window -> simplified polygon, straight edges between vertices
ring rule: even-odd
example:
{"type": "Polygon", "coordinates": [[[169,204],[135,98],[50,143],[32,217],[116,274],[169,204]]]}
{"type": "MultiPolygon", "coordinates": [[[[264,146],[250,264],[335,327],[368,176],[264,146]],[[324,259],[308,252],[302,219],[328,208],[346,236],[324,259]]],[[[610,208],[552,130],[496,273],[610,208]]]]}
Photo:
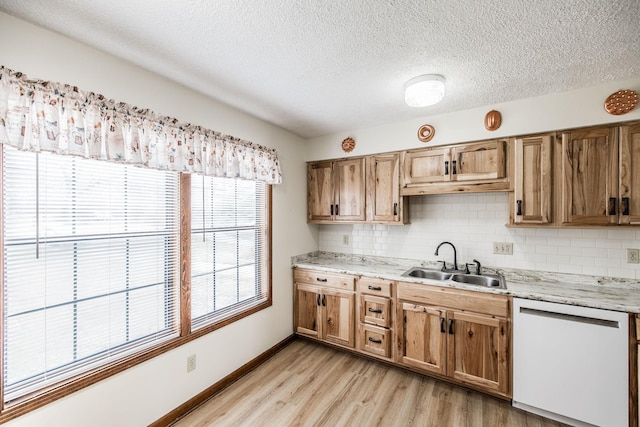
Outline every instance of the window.
{"type": "Polygon", "coordinates": [[[2,223],[4,308],[1,318],[4,336],[2,388],[4,409],[0,414],[0,423],[25,406],[30,410],[194,339],[235,320],[271,305],[270,216],[270,186],[258,181],[188,175],[46,153],[36,154],[2,146],[1,176],[2,180],[2,223]],[[190,231],[191,243],[186,252],[180,249],[180,230],[190,231]],[[190,280],[180,284],[181,264],[191,271],[190,280]],[[180,189],[191,195],[191,205],[181,204],[180,189]],[[191,305],[180,311],[181,301],[191,301],[191,305]],[[55,396],[47,391],[55,385],[55,396]]]}
{"type": "Polygon", "coordinates": [[[267,185],[262,182],[237,179],[193,175],[191,181],[191,309],[192,329],[195,330],[228,318],[267,301],[269,297],[269,244],[269,207],[267,193],[267,185]]]}
{"type": "Polygon", "coordinates": [[[5,342],[3,372],[4,397],[6,402],[59,381],[167,341],[178,336],[179,248],[179,174],[46,153],[37,154],[19,151],[5,146],[3,165],[4,273],[4,324],[5,342]]]}

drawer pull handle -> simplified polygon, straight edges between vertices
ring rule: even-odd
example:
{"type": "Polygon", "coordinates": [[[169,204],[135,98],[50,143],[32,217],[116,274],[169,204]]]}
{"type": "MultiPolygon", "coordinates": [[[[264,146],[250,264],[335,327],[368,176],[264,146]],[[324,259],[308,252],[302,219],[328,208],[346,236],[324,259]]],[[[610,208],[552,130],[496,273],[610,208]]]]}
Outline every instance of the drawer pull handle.
{"type": "Polygon", "coordinates": [[[442,317],[440,319],[440,332],[442,333],[446,333],[445,328],[445,319],[446,318],[442,317]]]}
{"type": "Polygon", "coordinates": [[[317,294],[317,305],[320,306],[321,304],[321,298],[320,294],[317,294]]]}
{"type": "Polygon", "coordinates": [[[334,206],[332,203],[330,206],[330,215],[333,216],[334,214],[334,206]]]}
{"type": "Polygon", "coordinates": [[[373,286],[368,286],[368,289],[374,291],[381,291],[382,289],[381,287],[373,286]]]}
{"type": "Polygon", "coordinates": [[[322,306],[326,306],[326,295],[323,295],[322,298],[322,306]]]}
{"type": "Polygon", "coordinates": [[[617,215],[617,199],[612,197],[609,200],[608,214],[611,215],[617,215]]]}
{"type": "Polygon", "coordinates": [[[380,314],[383,312],[381,311],[383,310],[379,309],[368,308],[368,311],[372,313],[380,314]]]}
{"type": "Polygon", "coordinates": [[[319,277],[315,279],[319,282],[326,282],[329,280],[326,278],[319,278],[319,277]]]}
{"type": "Polygon", "coordinates": [[[457,174],[456,166],[456,162],[454,159],[452,162],[452,174],[455,175],[457,174]]]}
{"type": "Polygon", "coordinates": [[[522,200],[517,200],[517,216],[522,216],[522,200]]]}
{"type": "Polygon", "coordinates": [[[449,161],[445,161],[445,168],[444,175],[449,175],[449,161]]]}
{"type": "Polygon", "coordinates": [[[393,215],[396,216],[398,215],[398,203],[394,203],[393,208],[393,215]]]}
{"type": "Polygon", "coordinates": [[[630,215],[630,201],[629,197],[625,197],[621,198],[622,211],[622,215],[626,216],[630,215]]]}
{"type": "Polygon", "coordinates": [[[368,340],[373,343],[378,344],[382,344],[382,340],[377,340],[371,337],[369,337],[368,340]]]}
{"type": "Polygon", "coordinates": [[[453,319],[449,319],[449,334],[453,335],[454,334],[454,330],[453,327],[454,321],[453,319]]]}

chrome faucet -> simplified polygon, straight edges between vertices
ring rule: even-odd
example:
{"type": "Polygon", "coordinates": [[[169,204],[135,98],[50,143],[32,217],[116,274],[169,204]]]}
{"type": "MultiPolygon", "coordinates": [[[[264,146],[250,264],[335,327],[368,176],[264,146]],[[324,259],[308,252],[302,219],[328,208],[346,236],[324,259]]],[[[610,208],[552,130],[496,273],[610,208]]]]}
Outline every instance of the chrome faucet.
{"type": "MultiPolygon", "coordinates": [[[[453,266],[453,270],[458,270],[457,261],[457,254],[455,246],[450,242],[446,241],[444,241],[439,244],[436,249],[435,254],[437,257],[439,249],[442,245],[447,244],[451,246],[453,250],[454,255],[453,266]]],[[[443,266],[442,271],[446,270],[446,263],[443,263],[443,266]]]]}

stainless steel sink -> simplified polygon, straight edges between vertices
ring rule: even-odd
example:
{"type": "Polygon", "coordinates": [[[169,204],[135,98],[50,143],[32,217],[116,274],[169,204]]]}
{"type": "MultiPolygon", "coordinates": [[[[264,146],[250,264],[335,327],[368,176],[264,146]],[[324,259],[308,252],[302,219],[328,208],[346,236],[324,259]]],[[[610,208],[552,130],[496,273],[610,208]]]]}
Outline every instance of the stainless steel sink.
{"type": "Polygon", "coordinates": [[[413,267],[401,275],[403,276],[440,281],[446,281],[450,280],[459,283],[484,287],[506,289],[506,284],[503,277],[499,275],[490,274],[486,275],[479,275],[459,273],[444,272],[440,270],[420,267],[413,267]]]}
{"type": "Polygon", "coordinates": [[[506,288],[503,277],[495,275],[478,275],[460,274],[456,274],[452,276],[451,280],[460,283],[496,288],[506,288]]]}
{"type": "Polygon", "coordinates": [[[426,279],[438,280],[442,281],[449,280],[453,275],[452,273],[444,272],[435,269],[431,269],[418,267],[413,267],[402,275],[407,276],[426,279]]]}

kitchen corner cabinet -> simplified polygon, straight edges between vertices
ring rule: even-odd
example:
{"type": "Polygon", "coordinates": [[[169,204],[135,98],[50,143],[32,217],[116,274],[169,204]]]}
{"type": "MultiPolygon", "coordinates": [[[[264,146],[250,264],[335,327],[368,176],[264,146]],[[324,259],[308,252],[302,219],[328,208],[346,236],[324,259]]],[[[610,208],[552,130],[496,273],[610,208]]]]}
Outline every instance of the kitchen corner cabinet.
{"type": "Polygon", "coordinates": [[[295,293],[294,310],[295,332],[301,335],[351,348],[355,348],[355,283],[356,279],[354,276],[320,272],[311,270],[295,269],[294,274],[295,293]]]}
{"type": "Polygon", "coordinates": [[[499,139],[481,142],[405,151],[403,155],[403,176],[401,194],[406,196],[413,195],[447,193],[470,191],[508,191],[510,187],[508,172],[508,140],[499,139]]]}
{"type": "Polygon", "coordinates": [[[549,224],[552,220],[552,178],[553,166],[552,162],[553,138],[552,134],[517,138],[512,139],[515,157],[513,178],[514,184],[514,192],[511,198],[511,216],[512,224],[549,224]]]}
{"type": "Polygon", "coordinates": [[[353,158],[340,160],[315,162],[307,164],[307,182],[308,222],[318,222],[322,223],[333,222],[364,222],[366,214],[365,209],[365,158],[353,158]]]}
{"type": "Polygon", "coordinates": [[[600,225],[623,224],[640,225],[640,124],[615,127],[601,127],[562,133],[560,170],[561,182],[559,205],[562,225],[600,225]]]}
{"type": "Polygon", "coordinates": [[[511,398],[511,377],[510,350],[511,346],[510,299],[506,296],[443,288],[400,282],[397,286],[397,318],[399,324],[397,328],[397,362],[421,371],[443,377],[460,384],[504,398],[511,398]]]}
{"type": "Polygon", "coordinates": [[[366,221],[370,223],[405,224],[408,220],[408,212],[407,205],[408,199],[400,197],[400,153],[392,153],[388,154],[372,155],[366,157],[366,221]]]}

